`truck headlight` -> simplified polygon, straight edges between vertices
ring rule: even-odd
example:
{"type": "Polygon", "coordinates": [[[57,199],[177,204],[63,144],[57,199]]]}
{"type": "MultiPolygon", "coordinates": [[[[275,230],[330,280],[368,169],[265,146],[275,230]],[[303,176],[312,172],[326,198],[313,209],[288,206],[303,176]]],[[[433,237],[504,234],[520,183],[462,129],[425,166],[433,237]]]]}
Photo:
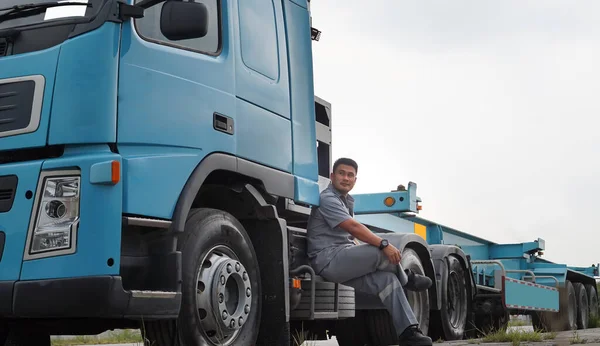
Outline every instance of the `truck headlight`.
{"type": "Polygon", "coordinates": [[[25,254],[25,259],[41,257],[75,252],[77,227],[79,222],[80,180],[80,176],[48,176],[47,172],[40,180],[41,184],[36,195],[36,207],[32,227],[29,231],[28,240],[28,250],[25,254]],[[51,251],[51,254],[43,254],[51,251]]]}

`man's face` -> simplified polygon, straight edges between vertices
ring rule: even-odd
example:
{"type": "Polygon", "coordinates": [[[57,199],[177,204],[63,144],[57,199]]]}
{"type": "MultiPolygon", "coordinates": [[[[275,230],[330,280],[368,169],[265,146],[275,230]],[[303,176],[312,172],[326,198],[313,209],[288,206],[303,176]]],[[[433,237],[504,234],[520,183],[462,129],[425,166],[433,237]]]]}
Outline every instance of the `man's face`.
{"type": "Polygon", "coordinates": [[[353,167],[348,165],[340,164],[336,169],[331,175],[331,181],[334,187],[339,191],[344,194],[349,193],[353,188],[356,182],[356,172],[353,167]]]}

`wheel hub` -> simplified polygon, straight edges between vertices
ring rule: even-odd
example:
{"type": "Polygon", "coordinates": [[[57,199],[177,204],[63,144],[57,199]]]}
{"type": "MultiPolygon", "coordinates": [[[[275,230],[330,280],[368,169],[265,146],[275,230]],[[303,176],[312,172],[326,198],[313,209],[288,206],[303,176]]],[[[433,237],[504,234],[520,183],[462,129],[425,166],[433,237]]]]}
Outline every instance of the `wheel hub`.
{"type": "Polygon", "coordinates": [[[215,344],[224,345],[230,344],[236,337],[240,329],[244,326],[252,307],[251,303],[253,294],[248,274],[244,266],[235,257],[232,252],[228,253],[227,249],[214,249],[205,257],[198,276],[197,305],[202,330],[209,340],[215,344]]]}

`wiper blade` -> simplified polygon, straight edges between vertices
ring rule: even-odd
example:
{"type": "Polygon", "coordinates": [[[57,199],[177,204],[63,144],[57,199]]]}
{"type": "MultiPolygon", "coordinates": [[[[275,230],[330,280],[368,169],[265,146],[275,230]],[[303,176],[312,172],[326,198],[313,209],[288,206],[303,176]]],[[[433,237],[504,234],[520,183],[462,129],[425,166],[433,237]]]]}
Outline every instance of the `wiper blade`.
{"type": "Polygon", "coordinates": [[[63,6],[70,6],[77,5],[89,7],[92,7],[92,4],[73,1],[56,1],[54,2],[34,3],[18,5],[0,9],[0,12],[8,11],[7,12],[0,14],[0,22],[2,22],[10,17],[14,18],[27,16],[34,13],[40,12],[49,8],[63,6]]]}

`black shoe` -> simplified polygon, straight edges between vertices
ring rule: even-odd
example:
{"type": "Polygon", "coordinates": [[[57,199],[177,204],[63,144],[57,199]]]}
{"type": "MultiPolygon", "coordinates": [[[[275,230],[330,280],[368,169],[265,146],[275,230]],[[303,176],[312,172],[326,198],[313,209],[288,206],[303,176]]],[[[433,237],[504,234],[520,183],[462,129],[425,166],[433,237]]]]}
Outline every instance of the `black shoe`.
{"type": "Polygon", "coordinates": [[[399,346],[432,346],[432,340],[430,337],[423,335],[420,329],[416,326],[411,326],[406,329],[399,337],[399,346]]]}
{"type": "Polygon", "coordinates": [[[422,291],[426,290],[430,288],[432,284],[432,280],[428,277],[420,274],[416,274],[410,270],[406,269],[405,272],[408,277],[408,281],[405,287],[407,290],[414,291],[422,291]]]}

